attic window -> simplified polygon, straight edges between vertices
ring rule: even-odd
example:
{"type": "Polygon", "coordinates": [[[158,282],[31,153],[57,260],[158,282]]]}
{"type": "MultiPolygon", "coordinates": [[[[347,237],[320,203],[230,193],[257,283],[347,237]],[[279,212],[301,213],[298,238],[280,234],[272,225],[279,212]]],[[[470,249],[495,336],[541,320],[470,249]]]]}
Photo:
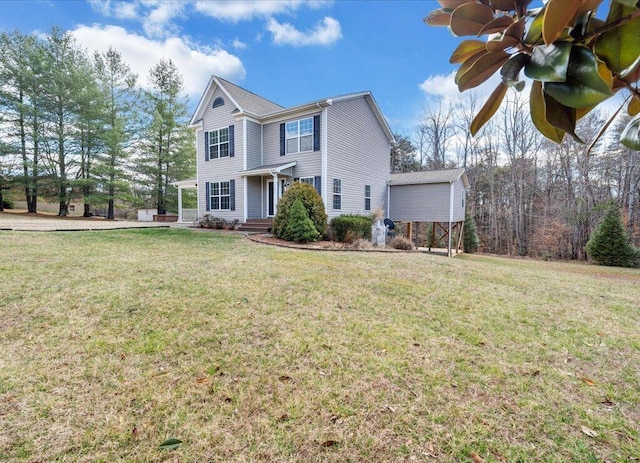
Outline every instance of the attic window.
{"type": "Polygon", "coordinates": [[[215,107],[223,106],[225,103],[223,98],[222,97],[218,97],[214,99],[213,103],[212,108],[217,108],[215,107]]]}

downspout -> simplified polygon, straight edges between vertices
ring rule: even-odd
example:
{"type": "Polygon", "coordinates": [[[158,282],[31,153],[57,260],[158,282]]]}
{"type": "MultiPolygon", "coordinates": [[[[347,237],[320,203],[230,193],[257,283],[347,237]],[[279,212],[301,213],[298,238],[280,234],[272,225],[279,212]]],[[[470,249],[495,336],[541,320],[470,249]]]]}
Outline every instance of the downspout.
{"type": "MultiPolygon", "coordinates": [[[[247,170],[248,164],[248,153],[247,130],[247,119],[245,116],[243,119],[243,170],[247,170]]],[[[243,222],[247,223],[246,222],[248,217],[248,196],[247,192],[248,184],[248,178],[244,175],[243,182],[243,222]]]]}
{"type": "Polygon", "coordinates": [[[453,219],[454,197],[454,183],[450,181],[450,206],[449,215],[448,238],[448,257],[452,257],[452,223],[453,219]]]}
{"type": "MultiPolygon", "coordinates": [[[[325,206],[325,211],[329,216],[328,191],[329,187],[328,176],[328,128],[327,124],[328,118],[327,106],[323,107],[322,108],[318,102],[318,106],[321,107],[321,148],[321,194],[323,202],[325,206]]],[[[332,100],[327,100],[327,105],[332,105],[332,100]]]]}

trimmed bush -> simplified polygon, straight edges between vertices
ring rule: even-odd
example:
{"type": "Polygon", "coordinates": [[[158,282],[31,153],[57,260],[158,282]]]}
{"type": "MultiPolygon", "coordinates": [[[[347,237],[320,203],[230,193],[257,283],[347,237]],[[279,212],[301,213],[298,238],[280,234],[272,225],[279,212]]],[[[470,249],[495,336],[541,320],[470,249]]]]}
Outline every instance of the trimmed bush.
{"type": "Polygon", "coordinates": [[[309,217],[307,212],[301,200],[298,197],[293,204],[290,211],[288,224],[285,231],[284,239],[300,243],[305,243],[317,240],[320,235],[309,217]]]}
{"type": "Polygon", "coordinates": [[[631,244],[623,224],[619,208],[613,204],[607,211],[603,219],[598,225],[586,245],[585,249],[589,257],[594,261],[600,265],[626,267],[637,267],[640,256],[640,251],[631,244]]]}
{"type": "Polygon", "coordinates": [[[308,217],[313,223],[318,234],[324,233],[327,223],[327,217],[322,199],[313,186],[303,183],[298,182],[290,186],[284,194],[278,203],[276,215],[273,220],[272,231],[275,236],[282,239],[286,239],[285,234],[289,221],[290,213],[292,206],[296,199],[300,199],[307,213],[308,217]]]}
{"type": "Polygon", "coordinates": [[[339,242],[352,242],[361,239],[371,239],[371,234],[372,218],[367,216],[355,215],[342,215],[331,219],[331,227],[333,238],[339,242]]]}

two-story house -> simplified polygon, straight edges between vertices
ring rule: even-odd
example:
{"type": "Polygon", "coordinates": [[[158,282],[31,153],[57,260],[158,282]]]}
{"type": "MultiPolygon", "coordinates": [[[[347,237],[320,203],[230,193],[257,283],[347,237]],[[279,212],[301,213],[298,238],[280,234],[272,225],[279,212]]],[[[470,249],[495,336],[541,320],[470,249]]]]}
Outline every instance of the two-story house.
{"type": "Polygon", "coordinates": [[[293,107],[285,108],[219,77],[212,76],[191,120],[191,127],[195,129],[197,148],[197,189],[199,217],[207,213],[227,219],[238,219],[243,223],[250,219],[269,218],[275,216],[278,200],[292,182],[305,182],[313,185],[322,197],[329,218],[344,214],[369,214],[378,207],[386,208],[388,182],[390,178],[390,152],[393,134],[370,92],[362,92],[324,99],[293,107]]]}

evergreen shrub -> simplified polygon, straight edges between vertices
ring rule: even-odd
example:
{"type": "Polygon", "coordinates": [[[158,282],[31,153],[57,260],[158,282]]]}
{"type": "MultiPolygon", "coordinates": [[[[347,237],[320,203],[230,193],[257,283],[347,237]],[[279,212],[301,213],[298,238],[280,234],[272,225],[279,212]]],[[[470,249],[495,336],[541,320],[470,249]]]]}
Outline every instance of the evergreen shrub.
{"type": "Polygon", "coordinates": [[[322,199],[313,186],[303,183],[296,182],[287,189],[278,203],[276,215],[273,220],[272,231],[275,236],[282,239],[286,239],[285,234],[289,221],[291,209],[296,199],[300,199],[307,213],[308,217],[314,225],[318,234],[324,233],[327,223],[327,217],[322,199]]]}
{"type": "Polygon", "coordinates": [[[479,246],[479,238],[477,232],[476,226],[474,221],[470,214],[467,214],[465,218],[463,234],[463,249],[465,253],[472,253],[476,252],[479,246]]]}
{"type": "Polygon", "coordinates": [[[318,239],[320,235],[310,218],[301,200],[297,198],[291,207],[287,226],[285,230],[284,237],[285,240],[301,243],[305,243],[314,241],[318,239]]]}
{"type": "Polygon", "coordinates": [[[632,245],[626,232],[619,209],[616,205],[612,205],[607,211],[603,219],[598,225],[587,243],[585,249],[589,257],[595,262],[600,265],[626,267],[637,267],[640,256],[640,252],[636,247],[632,245]]]}
{"type": "Polygon", "coordinates": [[[333,238],[339,242],[352,242],[361,239],[371,239],[371,234],[372,218],[368,216],[354,215],[342,215],[331,219],[331,230],[333,238]]]}

